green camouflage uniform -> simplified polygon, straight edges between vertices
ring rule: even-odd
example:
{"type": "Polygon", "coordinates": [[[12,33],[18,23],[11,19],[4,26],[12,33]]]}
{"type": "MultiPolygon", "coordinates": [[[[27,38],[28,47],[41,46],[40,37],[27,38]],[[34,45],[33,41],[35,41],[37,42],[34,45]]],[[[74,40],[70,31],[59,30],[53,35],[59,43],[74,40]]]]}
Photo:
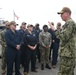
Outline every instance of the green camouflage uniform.
{"type": "Polygon", "coordinates": [[[1,53],[2,59],[2,69],[5,69],[6,68],[5,55],[6,42],[5,43],[4,35],[6,31],[6,29],[2,31],[1,34],[1,39],[2,51],[2,55],[1,53]]]}
{"type": "Polygon", "coordinates": [[[49,59],[50,47],[52,42],[52,38],[50,33],[48,32],[46,32],[42,31],[39,35],[39,39],[40,47],[41,59],[41,64],[44,64],[44,61],[47,65],[49,63],[49,59]],[[47,49],[43,46],[49,46],[49,48],[47,49]]]}
{"type": "Polygon", "coordinates": [[[65,26],[64,30],[61,31],[63,32],[59,32],[56,34],[59,39],[60,37],[61,42],[60,47],[60,54],[59,52],[60,58],[60,65],[58,75],[74,75],[75,61],[75,45],[74,36],[76,32],[76,26],[75,22],[71,19],[70,19],[65,23],[64,28],[65,26]]]}
{"type": "Polygon", "coordinates": [[[76,34],[74,38],[75,44],[75,65],[76,63],[76,34]]]}

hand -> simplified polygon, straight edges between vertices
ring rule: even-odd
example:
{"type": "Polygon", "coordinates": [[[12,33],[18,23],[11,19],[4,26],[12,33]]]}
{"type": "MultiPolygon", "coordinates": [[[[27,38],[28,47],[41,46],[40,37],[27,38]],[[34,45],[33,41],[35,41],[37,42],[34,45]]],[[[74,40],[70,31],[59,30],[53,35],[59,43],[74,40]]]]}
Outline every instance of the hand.
{"type": "Polygon", "coordinates": [[[48,21],[49,27],[51,24],[52,23],[48,21]]]}
{"type": "Polygon", "coordinates": [[[31,48],[33,50],[35,50],[37,46],[36,44],[34,47],[32,45],[31,48]]]}
{"type": "Polygon", "coordinates": [[[46,48],[51,48],[48,46],[46,46],[46,48]]]}
{"type": "Polygon", "coordinates": [[[36,46],[35,44],[34,49],[36,49],[37,45],[36,46]]]}
{"type": "Polygon", "coordinates": [[[46,49],[51,48],[49,46],[45,46],[46,49]]]}
{"type": "Polygon", "coordinates": [[[33,50],[35,49],[35,45],[34,47],[29,45],[28,46],[29,48],[33,50]]]}
{"type": "Polygon", "coordinates": [[[49,26],[53,25],[52,22],[48,21],[49,26]]]}
{"type": "Polygon", "coordinates": [[[48,23],[49,25],[52,30],[55,30],[55,28],[48,20],[48,23]]]}
{"type": "Polygon", "coordinates": [[[20,49],[20,45],[16,45],[16,49],[19,50],[20,49]]]}
{"type": "Polygon", "coordinates": [[[50,29],[55,30],[55,27],[52,25],[49,26],[52,28],[50,29]]]}
{"type": "Polygon", "coordinates": [[[36,49],[32,46],[29,48],[32,50],[36,49]]]}

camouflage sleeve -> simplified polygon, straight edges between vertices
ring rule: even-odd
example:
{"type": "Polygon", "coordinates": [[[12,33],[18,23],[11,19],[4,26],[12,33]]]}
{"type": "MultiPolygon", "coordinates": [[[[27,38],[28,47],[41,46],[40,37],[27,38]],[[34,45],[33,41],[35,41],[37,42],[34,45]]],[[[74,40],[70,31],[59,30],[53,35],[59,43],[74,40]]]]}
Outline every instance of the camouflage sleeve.
{"type": "Polygon", "coordinates": [[[4,38],[4,34],[5,33],[1,32],[1,45],[4,47],[6,47],[6,43],[4,38]]]}
{"type": "Polygon", "coordinates": [[[76,37],[76,24],[75,22],[74,31],[76,37]]]}
{"type": "Polygon", "coordinates": [[[57,31],[55,32],[56,38],[59,38],[59,36],[61,32],[59,31],[57,31]]]}
{"type": "Polygon", "coordinates": [[[39,41],[40,45],[44,47],[45,46],[42,40],[43,40],[42,37],[42,31],[39,35],[39,41]]]}
{"type": "Polygon", "coordinates": [[[65,40],[66,42],[71,38],[73,30],[73,23],[72,22],[68,22],[66,28],[60,33],[61,32],[57,32],[61,34],[59,34],[60,39],[64,42],[65,40]]]}

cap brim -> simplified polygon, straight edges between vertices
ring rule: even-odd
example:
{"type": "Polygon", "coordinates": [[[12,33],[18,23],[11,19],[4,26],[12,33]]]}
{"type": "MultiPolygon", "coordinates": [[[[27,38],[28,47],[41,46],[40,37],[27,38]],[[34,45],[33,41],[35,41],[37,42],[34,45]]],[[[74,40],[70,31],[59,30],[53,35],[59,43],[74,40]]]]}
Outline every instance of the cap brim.
{"type": "Polygon", "coordinates": [[[19,24],[16,24],[17,27],[19,24]]]}
{"type": "Polygon", "coordinates": [[[62,14],[64,12],[62,11],[58,12],[56,13],[58,14],[62,14]]]}

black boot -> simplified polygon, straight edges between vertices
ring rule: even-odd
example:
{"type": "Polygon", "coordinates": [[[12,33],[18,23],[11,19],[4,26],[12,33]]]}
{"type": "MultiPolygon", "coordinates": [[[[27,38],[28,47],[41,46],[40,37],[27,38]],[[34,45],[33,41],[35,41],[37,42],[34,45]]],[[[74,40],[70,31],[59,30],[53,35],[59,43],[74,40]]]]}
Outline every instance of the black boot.
{"type": "Polygon", "coordinates": [[[51,69],[51,67],[47,64],[46,63],[46,68],[51,69]]]}
{"type": "Polygon", "coordinates": [[[41,64],[41,70],[44,70],[44,64],[41,64]]]}

